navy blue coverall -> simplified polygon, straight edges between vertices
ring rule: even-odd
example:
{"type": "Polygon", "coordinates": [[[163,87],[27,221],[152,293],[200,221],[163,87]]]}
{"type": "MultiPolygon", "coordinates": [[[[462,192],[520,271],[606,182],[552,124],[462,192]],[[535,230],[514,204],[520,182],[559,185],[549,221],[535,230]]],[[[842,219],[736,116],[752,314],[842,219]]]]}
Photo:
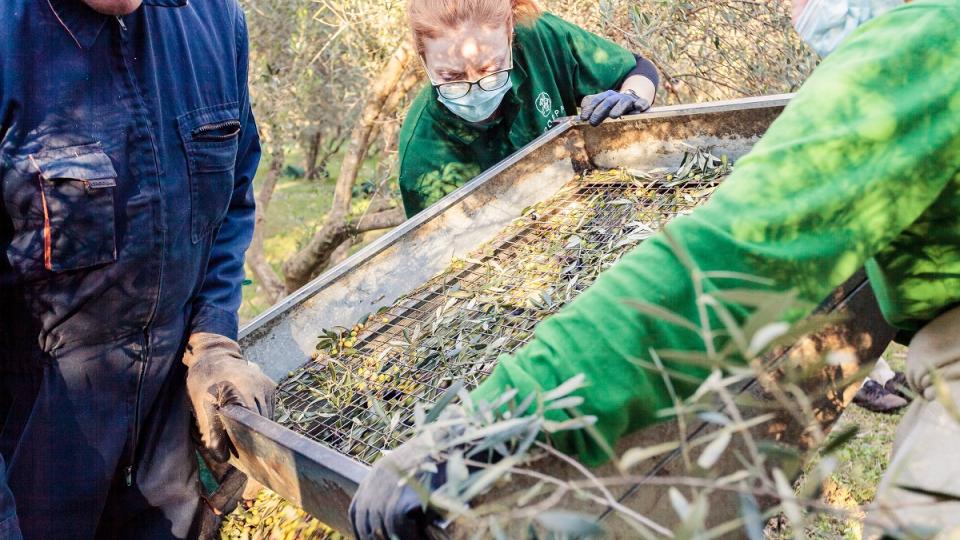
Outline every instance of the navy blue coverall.
{"type": "Polygon", "coordinates": [[[200,500],[181,355],[190,332],[210,332],[236,339],[244,254],[254,230],[253,177],[261,154],[247,92],[247,31],[237,0],[145,0],[140,10],[121,18],[99,15],[79,0],[1,0],[0,9],[0,411],[0,538],[15,537],[17,516],[24,538],[165,538],[189,536],[200,500]]]}

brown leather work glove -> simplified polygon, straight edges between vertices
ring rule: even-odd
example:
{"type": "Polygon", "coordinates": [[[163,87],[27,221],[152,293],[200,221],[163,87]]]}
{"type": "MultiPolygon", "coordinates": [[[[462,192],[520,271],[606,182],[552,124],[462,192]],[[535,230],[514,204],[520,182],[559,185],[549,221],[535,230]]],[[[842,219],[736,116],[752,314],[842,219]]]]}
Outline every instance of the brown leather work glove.
{"type": "Polygon", "coordinates": [[[213,458],[222,462],[229,459],[229,441],[218,412],[220,407],[230,404],[243,406],[268,418],[273,418],[275,383],[261,372],[260,367],[244,360],[238,343],[226,337],[209,333],[194,333],[189,339],[182,362],[188,367],[186,384],[188,394],[192,403],[202,441],[213,458]]]}
{"type": "Polygon", "coordinates": [[[907,357],[906,376],[908,383],[912,390],[925,399],[931,401],[936,399],[934,380],[934,372],[941,381],[951,386],[960,380],[960,308],[954,308],[938,317],[919,330],[910,343],[907,357]]]}

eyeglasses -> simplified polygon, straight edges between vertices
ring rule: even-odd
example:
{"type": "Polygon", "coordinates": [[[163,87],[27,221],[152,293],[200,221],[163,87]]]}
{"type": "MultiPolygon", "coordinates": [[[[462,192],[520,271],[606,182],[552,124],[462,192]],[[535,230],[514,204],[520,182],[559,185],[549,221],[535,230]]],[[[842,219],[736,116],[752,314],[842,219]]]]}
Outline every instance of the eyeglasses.
{"type": "Polygon", "coordinates": [[[475,85],[488,92],[495,91],[506,85],[509,80],[509,75],[513,68],[512,55],[511,51],[509,67],[495,72],[485,76],[475,81],[457,81],[437,84],[431,80],[431,84],[435,87],[439,95],[447,99],[458,99],[468,95],[474,85],[475,85]]]}
{"type": "Polygon", "coordinates": [[[459,81],[434,85],[440,95],[447,99],[457,99],[466,96],[471,90],[474,85],[478,86],[485,91],[494,91],[500,89],[508,82],[510,72],[512,68],[508,68],[503,70],[495,72],[472,82],[466,81],[459,81]]]}

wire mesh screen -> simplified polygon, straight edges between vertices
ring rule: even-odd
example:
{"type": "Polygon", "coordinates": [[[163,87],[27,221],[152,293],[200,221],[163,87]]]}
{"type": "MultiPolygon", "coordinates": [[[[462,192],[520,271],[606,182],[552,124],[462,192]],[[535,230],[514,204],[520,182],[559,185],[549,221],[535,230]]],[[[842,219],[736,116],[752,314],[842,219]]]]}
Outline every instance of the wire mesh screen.
{"type": "Polygon", "coordinates": [[[593,171],[573,179],[554,196],[528,209],[499,235],[466,258],[454,260],[447,269],[417,289],[351,327],[320,330],[315,358],[284,379],[278,390],[278,422],[367,464],[376,460],[382,450],[393,448],[410,436],[415,402],[428,408],[457,380],[472,389],[490,373],[501,355],[512,352],[530,340],[537,324],[581,293],[604,270],[675,216],[687,213],[705,200],[730,169],[727,162],[700,151],[690,155],[678,171],[640,174],[623,170],[593,171]]]}

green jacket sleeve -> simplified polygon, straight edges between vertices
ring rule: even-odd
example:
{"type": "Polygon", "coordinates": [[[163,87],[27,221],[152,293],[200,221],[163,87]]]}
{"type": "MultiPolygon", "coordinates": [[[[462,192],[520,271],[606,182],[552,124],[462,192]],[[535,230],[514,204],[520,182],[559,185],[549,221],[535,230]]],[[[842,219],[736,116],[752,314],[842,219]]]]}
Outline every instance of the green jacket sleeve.
{"type": "MultiPolygon", "coordinates": [[[[865,25],[825,60],[751,153],[738,161],[735,170],[706,206],[667,225],[670,236],[702,271],[731,271],[772,279],[780,290],[795,289],[803,299],[817,303],[937,203],[941,194],[960,179],[960,43],[956,33],[960,8],[955,1],[911,3],[865,25]]],[[[655,421],[656,411],[671,404],[660,375],[643,369],[632,359],[650,359],[649,350],[704,350],[704,343],[690,330],[641,314],[625,302],[634,299],[666,307],[692,322],[698,320],[692,280],[663,235],[657,235],[627,255],[568,307],[539,326],[533,341],[512,356],[504,357],[491,376],[474,391],[473,398],[490,401],[508,388],[517,388],[521,395],[549,389],[582,372],[590,385],[580,392],[585,399],[581,413],[598,416],[597,428],[608,443],[655,421]]],[[[605,461],[604,453],[584,433],[573,433],[555,441],[560,450],[580,456],[588,465],[605,461]]],[[[714,280],[714,288],[743,288],[745,283],[714,280]]],[[[680,393],[691,393],[695,386],[678,384],[680,393]]],[[[679,364],[667,367],[704,376],[679,364]]]]}
{"type": "Polygon", "coordinates": [[[611,89],[618,89],[629,72],[636,67],[637,60],[633,53],[612,42],[546,12],[541,18],[543,24],[560,37],[567,45],[567,54],[571,55],[568,60],[573,66],[572,73],[573,79],[572,84],[578,102],[585,96],[599,93],[611,89]]]}

